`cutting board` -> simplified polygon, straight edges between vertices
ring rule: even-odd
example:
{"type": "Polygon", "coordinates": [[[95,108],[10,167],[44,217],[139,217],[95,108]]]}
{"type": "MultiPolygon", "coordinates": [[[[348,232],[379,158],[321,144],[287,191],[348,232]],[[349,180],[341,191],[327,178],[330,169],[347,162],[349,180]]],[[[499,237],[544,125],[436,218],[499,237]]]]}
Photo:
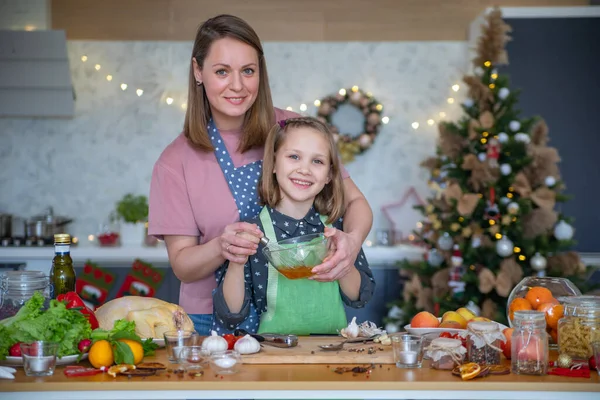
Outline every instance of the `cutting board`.
{"type": "Polygon", "coordinates": [[[243,362],[247,364],[367,364],[371,363],[380,364],[394,364],[391,345],[384,346],[378,343],[368,342],[366,344],[360,343],[345,344],[342,350],[338,351],[325,351],[320,349],[318,345],[335,344],[341,342],[344,338],[332,336],[308,336],[299,338],[297,347],[287,348],[279,348],[267,345],[262,345],[259,353],[243,356],[243,362]],[[368,354],[369,348],[373,348],[374,354],[368,354]],[[351,351],[349,350],[364,349],[364,351],[351,351]]]}

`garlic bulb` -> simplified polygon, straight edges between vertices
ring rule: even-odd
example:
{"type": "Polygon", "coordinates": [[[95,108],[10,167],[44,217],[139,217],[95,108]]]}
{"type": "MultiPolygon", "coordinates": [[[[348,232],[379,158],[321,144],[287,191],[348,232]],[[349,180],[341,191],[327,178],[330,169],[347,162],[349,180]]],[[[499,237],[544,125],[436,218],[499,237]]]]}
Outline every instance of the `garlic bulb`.
{"type": "Polygon", "coordinates": [[[378,328],[376,324],[370,321],[365,321],[359,325],[359,336],[364,337],[370,337],[376,335],[380,335],[386,332],[380,328],[378,328]]]}
{"type": "Polygon", "coordinates": [[[247,334],[243,337],[237,340],[234,345],[234,349],[241,354],[251,354],[256,353],[260,351],[260,343],[253,337],[247,334]]]}
{"type": "Polygon", "coordinates": [[[353,317],[353,318],[349,325],[341,330],[341,335],[346,338],[354,338],[358,337],[360,332],[359,327],[356,323],[356,317],[353,317]]]}
{"type": "Polygon", "coordinates": [[[228,344],[226,340],[222,337],[218,335],[215,331],[211,331],[211,336],[206,337],[202,343],[202,349],[207,351],[212,354],[213,353],[228,350],[228,344]]]}

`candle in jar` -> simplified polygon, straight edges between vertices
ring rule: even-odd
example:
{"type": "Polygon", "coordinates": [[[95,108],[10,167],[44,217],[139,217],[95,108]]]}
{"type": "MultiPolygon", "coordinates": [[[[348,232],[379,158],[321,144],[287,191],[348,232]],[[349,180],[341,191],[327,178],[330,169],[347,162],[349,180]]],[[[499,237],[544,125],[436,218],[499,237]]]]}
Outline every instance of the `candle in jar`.
{"type": "Polygon", "coordinates": [[[234,366],[237,362],[234,358],[226,357],[227,358],[222,358],[214,360],[214,362],[218,367],[223,368],[230,368],[234,366]]]}
{"type": "Polygon", "coordinates": [[[27,362],[29,369],[34,372],[45,372],[50,370],[53,366],[55,360],[55,356],[43,356],[39,357],[27,357],[27,362]]]}
{"type": "Polygon", "coordinates": [[[399,354],[399,359],[400,363],[407,365],[416,364],[417,362],[417,352],[415,351],[400,351],[399,354]]]}

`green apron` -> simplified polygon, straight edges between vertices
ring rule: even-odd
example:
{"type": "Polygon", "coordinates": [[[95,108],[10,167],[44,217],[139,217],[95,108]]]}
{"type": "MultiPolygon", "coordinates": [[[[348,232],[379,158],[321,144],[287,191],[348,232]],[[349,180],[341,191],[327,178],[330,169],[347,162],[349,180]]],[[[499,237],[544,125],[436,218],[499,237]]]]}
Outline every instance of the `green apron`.
{"type": "MultiPolygon", "coordinates": [[[[282,275],[269,262],[268,269],[268,279],[266,295],[267,305],[267,311],[260,316],[260,323],[258,333],[270,333],[308,335],[312,333],[335,334],[347,325],[347,318],[341,296],[338,281],[322,282],[306,279],[289,279],[282,275]]],[[[260,217],[266,237],[271,241],[277,241],[271,218],[265,206],[260,213],[260,217]]],[[[323,224],[330,227],[326,222],[327,217],[320,215],[323,224]]]]}

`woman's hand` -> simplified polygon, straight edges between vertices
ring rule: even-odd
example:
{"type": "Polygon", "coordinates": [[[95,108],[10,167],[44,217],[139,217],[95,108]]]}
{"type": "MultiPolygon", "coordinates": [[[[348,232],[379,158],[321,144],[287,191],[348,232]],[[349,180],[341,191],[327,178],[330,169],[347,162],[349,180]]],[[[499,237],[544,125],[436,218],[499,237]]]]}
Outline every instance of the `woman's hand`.
{"type": "Polygon", "coordinates": [[[362,246],[362,243],[353,236],[337,229],[325,227],[324,235],[330,239],[334,253],[319,265],[314,267],[312,272],[316,275],[308,278],[323,282],[339,280],[351,271],[362,246]]]}
{"type": "Polygon", "coordinates": [[[260,240],[263,234],[256,224],[252,224],[245,222],[237,222],[226,226],[224,231],[220,237],[221,249],[221,253],[225,259],[235,263],[244,264],[249,256],[255,254],[260,240]]]}

